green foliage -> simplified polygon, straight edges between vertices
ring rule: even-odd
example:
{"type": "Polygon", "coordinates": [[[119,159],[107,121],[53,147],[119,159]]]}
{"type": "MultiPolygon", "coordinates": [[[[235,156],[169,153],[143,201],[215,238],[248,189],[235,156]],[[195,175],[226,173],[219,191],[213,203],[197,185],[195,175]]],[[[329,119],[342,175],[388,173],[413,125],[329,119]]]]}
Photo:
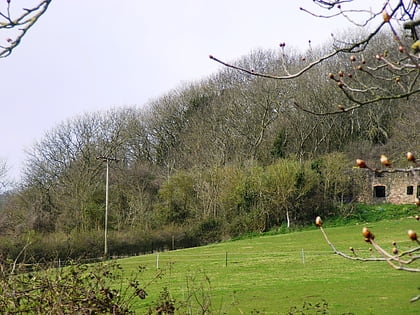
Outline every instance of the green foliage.
{"type": "Polygon", "coordinates": [[[225,198],[222,201],[226,208],[228,218],[233,220],[236,217],[247,216],[253,209],[258,208],[260,197],[259,193],[260,191],[260,182],[263,171],[264,171],[262,167],[255,166],[248,169],[238,168],[235,170],[234,174],[225,174],[231,177],[226,181],[226,185],[223,190],[225,198]]]}
{"type": "MultiPolygon", "coordinates": [[[[0,308],[4,314],[100,314],[104,313],[125,314],[134,313],[133,306],[137,299],[145,299],[147,295],[145,287],[141,285],[137,278],[139,273],[122,278],[123,272],[121,266],[113,262],[88,265],[74,264],[68,267],[47,269],[44,267],[34,266],[30,273],[23,270],[16,274],[12,273],[2,265],[0,276],[0,308]]],[[[144,269],[140,268],[140,272],[144,269]]]]}
{"type": "Polygon", "coordinates": [[[281,130],[280,130],[277,135],[275,139],[274,138],[273,146],[271,150],[271,152],[272,156],[276,159],[281,158],[285,158],[286,156],[286,147],[285,149],[286,141],[286,136],[285,131],[281,130]]]}
{"type": "Polygon", "coordinates": [[[181,171],[170,177],[161,187],[159,191],[160,202],[157,209],[159,212],[161,221],[166,224],[171,223],[176,223],[181,224],[183,223],[194,215],[195,198],[196,194],[194,187],[194,179],[193,174],[185,171],[181,171]]]}
{"type": "MultiPolygon", "coordinates": [[[[352,177],[346,173],[346,164],[343,154],[336,153],[322,156],[312,162],[299,162],[294,158],[278,159],[272,164],[263,166],[251,161],[241,167],[233,165],[203,169],[182,170],[175,172],[153,192],[157,195],[152,203],[150,195],[140,195],[146,190],[151,190],[146,194],[152,194],[151,178],[143,180],[137,188],[130,191],[123,185],[111,194],[108,241],[110,255],[126,255],[183,247],[189,247],[239,236],[244,233],[255,233],[267,232],[282,227],[296,227],[311,223],[316,215],[335,215],[346,216],[352,212],[352,206],[346,203],[354,191],[352,177]]],[[[82,220],[86,228],[95,226],[95,229],[89,229],[72,227],[70,223],[62,227],[63,232],[37,234],[37,238],[32,247],[38,249],[31,252],[31,257],[48,260],[74,258],[101,257],[103,252],[104,234],[102,228],[103,222],[103,194],[98,190],[90,201],[84,205],[83,217],[72,218],[68,221],[82,220]]],[[[13,257],[18,253],[5,241],[2,246],[0,237],[0,249],[5,257],[13,257]]],[[[24,244],[25,238],[20,236],[11,240],[11,244],[24,244]]],[[[140,167],[134,174],[151,176],[140,167]]],[[[120,184],[111,187],[112,192],[120,184]]]]}
{"type": "Polygon", "coordinates": [[[311,168],[319,174],[320,178],[320,189],[324,199],[331,200],[337,204],[342,204],[346,201],[351,201],[357,189],[357,185],[354,183],[353,174],[349,171],[351,163],[343,153],[334,152],[326,154],[311,162],[311,168]]]}
{"type": "Polygon", "coordinates": [[[339,215],[328,218],[329,225],[342,225],[356,223],[373,222],[377,222],[383,220],[392,220],[410,217],[417,215],[419,211],[418,206],[409,204],[403,205],[387,204],[373,205],[357,204],[353,204],[348,206],[346,210],[345,210],[339,215]]]}
{"type": "MultiPolygon", "coordinates": [[[[64,261],[78,259],[96,259],[103,256],[104,250],[104,231],[78,232],[74,231],[71,235],[59,232],[52,233],[45,235],[33,231],[23,236],[15,237],[10,237],[4,236],[0,237],[0,256],[6,259],[14,259],[19,256],[18,262],[27,261],[25,262],[36,263],[43,261],[50,262],[59,260],[64,261]],[[26,244],[30,244],[23,254],[19,255],[20,251],[26,244]]],[[[204,223],[202,225],[187,227],[172,225],[165,226],[160,229],[149,231],[138,230],[116,231],[109,231],[108,236],[108,250],[111,256],[123,256],[132,255],[169,250],[176,248],[183,248],[197,246],[201,244],[219,240],[221,235],[219,222],[214,224],[210,221],[208,224],[204,223]],[[216,228],[214,231],[212,227],[216,228]]]]}
{"type": "Polygon", "coordinates": [[[195,227],[193,229],[191,236],[198,241],[198,243],[203,245],[205,244],[214,243],[221,240],[223,233],[223,222],[214,218],[211,218],[201,222],[195,227]]]}
{"type": "Polygon", "coordinates": [[[296,221],[300,216],[300,219],[305,218],[305,213],[302,213],[305,202],[317,185],[318,178],[314,171],[304,164],[290,159],[282,159],[273,164],[268,166],[262,177],[262,193],[266,201],[262,208],[269,209],[267,216],[271,219],[267,228],[271,228],[274,225],[280,225],[282,221],[285,222],[287,216],[296,221]]]}

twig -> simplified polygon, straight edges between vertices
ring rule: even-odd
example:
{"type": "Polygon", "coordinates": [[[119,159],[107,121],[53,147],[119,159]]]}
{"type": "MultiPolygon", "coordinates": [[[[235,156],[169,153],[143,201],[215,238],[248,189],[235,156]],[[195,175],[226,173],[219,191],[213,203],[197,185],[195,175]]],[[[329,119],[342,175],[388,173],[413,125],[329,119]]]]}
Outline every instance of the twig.
{"type": "Polygon", "coordinates": [[[21,250],[15,259],[12,266],[12,270],[11,270],[10,274],[14,274],[14,272],[16,268],[17,262],[21,255],[23,254],[27,247],[31,245],[33,243],[28,241],[25,245],[21,250]]]}
{"type": "Polygon", "coordinates": [[[366,258],[355,256],[350,256],[336,249],[336,248],[332,242],[331,243],[327,235],[322,226],[320,226],[320,229],[327,243],[332,249],[334,253],[345,258],[350,260],[365,261],[386,261],[386,259],[382,257],[376,257],[366,258]]]}

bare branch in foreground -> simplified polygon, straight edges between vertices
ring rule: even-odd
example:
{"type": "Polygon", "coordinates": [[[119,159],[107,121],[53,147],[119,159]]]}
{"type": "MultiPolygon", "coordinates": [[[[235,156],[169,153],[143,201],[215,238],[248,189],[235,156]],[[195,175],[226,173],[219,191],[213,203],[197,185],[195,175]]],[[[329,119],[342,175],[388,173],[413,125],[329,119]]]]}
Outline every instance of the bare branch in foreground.
{"type": "Polygon", "coordinates": [[[41,1],[36,1],[39,3],[30,8],[22,8],[20,15],[14,16],[11,12],[11,1],[7,1],[5,12],[0,12],[0,31],[7,32],[11,34],[6,38],[6,44],[0,43],[0,58],[4,58],[9,56],[12,52],[20,43],[22,39],[30,28],[32,27],[47,10],[52,0],[43,0],[41,1]]]}
{"type": "MultiPolygon", "coordinates": [[[[381,257],[357,257],[354,250],[351,246],[350,249],[355,256],[350,256],[338,250],[335,246],[329,239],[323,227],[323,223],[321,217],[318,216],[315,220],[315,224],[320,230],[327,244],[330,246],[334,253],[346,259],[367,262],[377,261],[375,262],[383,261],[387,262],[393,269],[402,271],[415,273],[420,272],[420,268],[413,267],[408,267],[408,265],[412,264],[420,259],[419,255],[414,256],[411,254],[420,252],[420,246],[419,246],[400,252],[397,247],[396,242],[393,242],[394,248],[392,249],[392,253],[385,250],[376,242],[374,234],[365,226],[362,230],[362,234],[366,242],[371,244],[374,249],[381,257]],[[403,259],[404,256],[411,257],[408,259],[403,259]]],[[[412,230],[408,230],[408,237],[419,245],[420,243],[416,233],[412,230]]],[[[420,299],[420,295],[413,298],[409,301],[414,302],[420,299]]],[[[419,216],[415,218],[419,221],[419,216]]]]}
{"type": "MultiPolygon", "coordinates": [[[[396,1],[389,0],[384,3],[378,5],[373,9],[369,6],[360,9],[353,0],[333,1],[314,0],[313,2],[321,9],[328,10],[326,15],[313,12],[304,8],[299,9],[317,18],[332,18],[341,16],[351,24],[363,28],[370,26],[372,30],[365,36],[359,39],[349,41],[334,39],[332,46],[332,51],[304,66],[292,73],[287,68],[283,61],[283,74],[266,73],[229,63],[210,55],[211,59],[227,67],[250,75],[268,79],[281,80],[293,80],[328,60],[341,53],[347,53],[357,54],[365,51],[368,46],[375,47],[373,39],[385,28],[389,28],[388,36],[395,42],[395,51],[388,56],[387,51],[380,48],[370,57],[370,64],[366,64],[364,56],[361,64],[353,63],[353,72],[339,78],[331,77],[343,93],[349,104],[345,106],[341,104],[334,105],[331,110],[320,112],[313,110],[309,104],[305,104],[295,101],[294,106],[303,111],[315,115],[329,115],[346,113],[375,103],[393,100],[406,99],[420,92],[419,84],[420,74],[420,41],[415,29],[420,25],[420,21],[417,17],[418,3],[412,0],[396,1]],[[402,25],[404,30],[411,31],[411,37],[414,43],[409,43],[401,38],[407,37],[407,34],[399,34],[396,29],[400,30],[402,25]]],[[[281,43],[280,46],[284,52],[285,43],[281,43]]],[[[356,60],[355,56],[351,55],[352,63],[356,60]]]]}

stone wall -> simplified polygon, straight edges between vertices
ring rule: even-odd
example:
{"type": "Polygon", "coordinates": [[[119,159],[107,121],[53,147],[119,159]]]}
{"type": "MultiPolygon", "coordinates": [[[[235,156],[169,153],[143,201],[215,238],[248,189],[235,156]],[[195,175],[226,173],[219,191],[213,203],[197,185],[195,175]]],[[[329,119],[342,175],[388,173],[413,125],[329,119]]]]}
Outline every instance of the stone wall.
{"type": "Polygon", "coordinates": [[[420,185],[417,179],[410,173],[402,172],[377,174],[366,170],[366,187],[360,195],[359,199],[361,202],[372,203],[381,203],[404,204],[411,204],[415,202],[417,197],[420,195],[420,185]]]}

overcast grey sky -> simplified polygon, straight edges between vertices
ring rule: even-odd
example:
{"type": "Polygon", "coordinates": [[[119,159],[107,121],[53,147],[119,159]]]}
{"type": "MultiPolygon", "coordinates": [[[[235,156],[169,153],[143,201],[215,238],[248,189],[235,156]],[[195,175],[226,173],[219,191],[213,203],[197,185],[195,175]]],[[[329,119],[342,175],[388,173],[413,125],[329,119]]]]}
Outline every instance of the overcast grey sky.
{"type": "Polygon", "coordinates": [[[151,1],[135,0],[114,1],[108,0],[56,0],[51,3],[49,10],[27,34],[20,45],[9,58],[0,59],[1,83],[0,158],[5,159],[11,168],[10,175],[16,178],[20,172],[26,151],[49,130],[55,127],[61,122],[83,113],[129,105],[141,106],[185,82],[200,80],[219,70],[221,66],[208,58],[209,53],[224,60],[232,61],[258,48],[276,49],[281,41],[302,50],[306,49],[309,40],[315,45],[325,42],[333,31],[331,22],[312,17],[299,10],[299,6],[312,7],[312,1],[248,0],[214,0],[210,1],[192,0],[155,0],[151,1]]]}

